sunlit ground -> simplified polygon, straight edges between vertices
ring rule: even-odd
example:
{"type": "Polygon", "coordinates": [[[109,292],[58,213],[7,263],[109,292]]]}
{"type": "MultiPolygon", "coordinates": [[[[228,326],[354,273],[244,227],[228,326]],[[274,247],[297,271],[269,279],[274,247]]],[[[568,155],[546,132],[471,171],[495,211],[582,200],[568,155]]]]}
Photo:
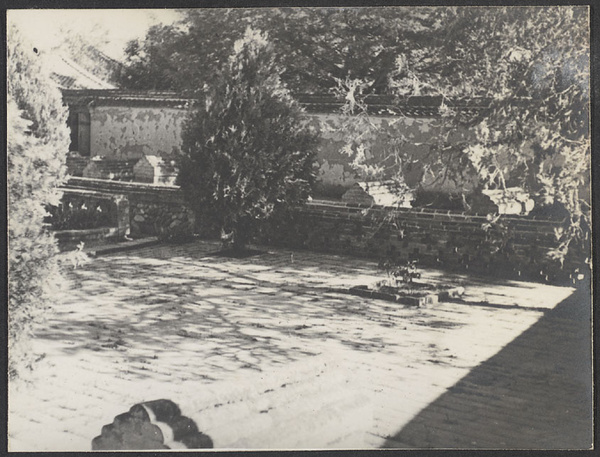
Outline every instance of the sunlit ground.
{"type": "Polygon", "coordinates": [[[569,295],[574,289],[522,282],[480,280],[425,269],[423,278],[463,285],[466,291],[462,301],[415,308],[338,293],[334,289],[381,280],[375,263],[363,260],[304,252],[273,250],[245,259],[230,259],[208,255],[217,248],[216,244],[198,242],[181,246],[150,247],[127,253],[99,257],[70,274],[71,290],[63,293],[44,327],[37,330],[36,350],[45,354],[30,385],[10,385],[9,450],[87,450],[104,425],[139,401],[170,398],[212,438],[216,448],[269,449],[343,447],[379,447],[479,364],[491,358],[569,295]],[[341,428],[357,431],[349,436],[341,428]]]}

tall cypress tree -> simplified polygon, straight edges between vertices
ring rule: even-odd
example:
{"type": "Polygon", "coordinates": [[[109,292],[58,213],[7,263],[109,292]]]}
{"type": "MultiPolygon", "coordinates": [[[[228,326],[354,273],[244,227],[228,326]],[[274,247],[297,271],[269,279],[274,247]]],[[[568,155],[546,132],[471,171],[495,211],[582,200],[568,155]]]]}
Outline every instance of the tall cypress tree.
{"type": "Polygon", "coordinates": [[[183,152],[179,162],[179,181],[190,204],[201,218],[211,218],[221,229],[222,239],[238,250],[243,248],[255,227],[257,221],[267,219],[279,208],[300,203],[308,198],[315,179],[314,161],[317,135],[302,123],[302,110],[290,96],[280,79],[272,48],[265,35],[248,28],[243,39],[237,41],[225,70],[212,87],[199,92],[195,108],[190,114],[183,131],[183,152]]]}
{"type": "Polygon", "coordinates": [[[7,42],[8,147],[7,152],[8,196],[9,336],[9,375],[12,379],[30,367],[34,356],[27,347],[33,323],[42,316],[52,300],[51,288],[59,281],[56,240],[44,225],[45,205],[58,203],[59,195],[57,188],[64,181],[66,156],[69,144],[69,131],[66,124],[67,110],[62,103],[60,92],[53,83],[42,62],[43,58],[36,49],[26,43],[16,27],[11,24],[8,29],[7,42]]]}

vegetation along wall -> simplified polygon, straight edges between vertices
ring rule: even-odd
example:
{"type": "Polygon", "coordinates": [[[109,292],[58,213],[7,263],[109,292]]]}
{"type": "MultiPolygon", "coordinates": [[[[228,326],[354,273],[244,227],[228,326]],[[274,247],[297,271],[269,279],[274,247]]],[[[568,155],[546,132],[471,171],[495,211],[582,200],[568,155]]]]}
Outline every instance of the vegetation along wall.
{"type": "MultiPolygon", "coordinates": [[[[367,152],[367,164],[384,167],[385,173],[380,178],[387,179],[398,170],[400,165],[393,160],[393,148],[399,148],[407,159],[402,165],[404,180],[412,187],[419,185],[424,189],[452,193],[470,192],[475,186],[475,174],[467,175],[458,181],[440,179],[441,173],[427,173],[423,167],[430,161],[431,150],[440,134],[446,127],[439,116],[424,116],[410,115],[382,116],[371,116],[370,121],[377,125],[382,132],[367,152]]],[[[364,179],[359,176],[351,164],[352,158],[343,150],[348,140],[340,126],[345,118],[338,114],[315,113],[308,116],[308,122],[316,128],[320,136],[317,161],[321,194],[331,197],[339,196],[353,184],[364,179]]],[[[448,142],[457,144],[466,141],[470,131],[454,129],[447,133],[448,142]]]]}
{"type": "Polygon", "coordinates": [[[561,222],[527,217],[502,217],[492,226],[486,216],[438,210],[382,208],[315,200],[283,217],[270,221],[263,228],[260,241],[278,246],[360,256],[377,260],[389,256],[407,260],[418,260],[419,265],[475,274],[487,274],[501,278],[525,279],[552,282],[572,282],[574,269],[579,268],[582,274],[587,271],[584,261],[589,254],[571,250],[562,269],[559,262],[546,257],[546,252],[556,246],[555,230],[561,222]]]}
{"type": "MultiPolygon", "coordinates": [[[[490,275],[500,278],[524,279],[548,282],[572,282],[574,270],[587,275],[588,269],[584,262],[590,253],[571,248],[562,268],[560,263],[546,256],[546,252],[556,246],[555,230],[561,226],[561,222],[529,216],[501,217],[492,225],[486,215],[440,210],[391,208],[318,200],[313,200],[302,207],[293,209],[283,217],[276,217],[264,223],[255,241],[275,246],[357,256],[378,260],[389,256],[406,260],[418,260],[420,266],[447,269],[451,271],[490,275]]],[[[118,196],[119,207],[127,210],[131,236],[154,235],[166,240],[186,239],[194,232],[195,216],[185,205],[180,189],[175,186],[162,186],[85,178],[71,178],[67,186],[70,196],[76,195],[80,200],[89,197],[88,207],[98,204],[98,196],[118,196]]],[[[125,223],[121,221],[119,225],[121,234],[125,223]]]]}

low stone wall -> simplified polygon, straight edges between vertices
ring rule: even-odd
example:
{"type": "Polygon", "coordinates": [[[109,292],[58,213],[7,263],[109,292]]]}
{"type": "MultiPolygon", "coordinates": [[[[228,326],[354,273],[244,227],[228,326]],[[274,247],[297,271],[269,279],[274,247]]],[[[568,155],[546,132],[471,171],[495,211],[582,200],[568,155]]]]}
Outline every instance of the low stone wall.
{"type": "Polygon", "coordinates": [[[539,220],[534,217],[522,216],[501,217],[497,225],[486,230],[482,227],[489,222],[486,216],[447,211],[419,209],[397,209],[386,207],[371,207],[339,202],[314,200],[283,218],[276,219],[265,225],[260,238],[260,242],[292,248],[353,255],[377,259],[388,256],[406,260],[419,260],[419,265],[507,278],[549,281],[570,281],[573,270],[578,267],[582,270],[586,269],[583,261],[589,254],[571,250],[562,269],[560,263],[549,258],[546,253],[555,246],[556,239],[554,230],[562,224],[558,221],[539,220]],[[506,235],[500,236],[500,226],[506,235]]]}
{"type": "Polygon", "coordinates": [[[185,206],[182,193],[177,186],[159,186],[150,184],[115,181],[99,179],[73,177],[67,182],[66,191],[92,191],[99,194],[114,195],[121,195],[128,203],[127,216],[131,236],[153,235],[166,239],[189,236],[193,233],[195,221],[193,212],[185,206]]]}
{"type": "MultiPolygon", "coordinates": [[[[585,276],[590,273],[584,262],[589,253],[571,249],[564,265],[548,257],[547,253],[556,243],[555,231],[562,222],[526,216],[501,216],[497,223],[485,229],[489,222],[487,216],[442,210],[411,209],[370,206],[332,201],[315,200],[281,218],[275,218],[264,224],[256,241],[277,246],[359,256],[377,259],[389,256],[403,260],[419,260],[419,265],[505,278],[536,280],[551,282],[573,282],[573,271],[578,268],[585,276]]],[[[112,195],[119,199],[120,228],[126,224],[122,220],[127,213],[131,236],[153,235],[163,239],[180,239],[192,235],[195,225],[194,214],[185,204],[182,192],[178,187],[85,178],[71,178],[66,188],[70,191],[92,191],[99,195],[112,195]]]]}

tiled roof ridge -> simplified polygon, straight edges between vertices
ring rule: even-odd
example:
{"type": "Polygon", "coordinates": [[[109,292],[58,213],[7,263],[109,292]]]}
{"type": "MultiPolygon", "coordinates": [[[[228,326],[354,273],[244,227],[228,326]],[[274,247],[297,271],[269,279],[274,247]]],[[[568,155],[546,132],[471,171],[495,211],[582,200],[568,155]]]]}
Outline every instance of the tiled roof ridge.
{"type": "MultiPolygon", "coordinates": [[[[369,95],[364,99],[369,112],[375,115],[403,115],[415,117],[434,117],[439,115],[442,101],[450,108],[456,109],[463,113],[472,114],[489,108],[493,100],[481,97],[469,99],[444,99],[440,96],[424,96],[398,97],[391,95],[369,95]]],[[[135,90],[114,88],[116,89],[63,89],[63,95],[74,98],[85,99],[90,102],[104,102],[109,101],[138,103],[164,103],[185,105],[193,102],[194,98],[184,96],[176,91],[135,90]]],[[[307,112],[316,113],[339,113],[345,102],[343,98],[330,94],[293,94],[294,97],[307,112]]],[[[531,100],[515,99],[514,104],[527,103],[531,100]]]]}
{"type": "Polygon", "coordinates": [[[187,98],[180,98],[176,92],[140,91],[136,91],[117,89],[104,90],[100,89],[88,89],[82,90],[72,89],[62,90],[63,96],[68,103],[100,105],[106,104],[135,105],[164,105],[181,107],[187,105],[191,100],[187,98]]]}
{"type": "Polygon", "coordinates": [[[101,58],[105,60],[109,61],[114,64],[116,64],[122,67],[124,66],[123,62],[110,56],[101,50],[97,47],[93,45],[88,43],[87,48],[92,51],[91,52],[95,53],[101,58]]]}
{"type": "Polygon", "coordinates": [[[120,101],[129,101],[148,102],[157,101],[183,103],[188,103],[192,99],[181,97],[178,93],[170,91],[137,91],[117,89],[64,89],[62,92],[65,97],[76,97],[86,99],[90,101],[105,101],[109,100],[120,101]]]}
{"type": "MultiPolygon", "coordinates": [[[[364,103],[369,106],[374,107],[384,107],[409,106],[412,108],[438,108],[443,102],[449,106],[482,107],[488,106],[492,100],[488,98],[480,97],[466,98],[462,97],[458,97],[451,99],[436,95],[414,96],[409,96],[403,97],[394,95],[378,94],[371,94],[364,97],[364,103]]],[[[298,93],[293,95],[300,103],[305,104],[330,105],[342,105],[346,102],[344,98],[331,94],[316,94],[298,93]]]]}
{"type": "MultiPolygon", "coordinates": [[[[147,97],[166,95],[172,96],[179,99],[192,100],[194,97],[185,97],[176,91],[164,90],[138,90],[115,88],[113,89],[67,89],[68,92],[78,93],[76,95],[95,95],[100,96],[105,95],[109,96],[116,95],[149,96],[147,97]]],[[[414,106],[422,105],[429,107],[437,106],[441,103],[442,97],[438,96],[419,96],[399,97],[392,95],[369,95],[365,97],[365,102],[370,105],[382,105],[387,106],[399,103],[409,103],[414,106]]],[[[301,103],[320,103],[343,104],[345,99],[332,94],[318,94],[296,93],[292,96],[301,103]]],[[[477,98],[467,99],[463,98],[454,100],[455,103],[462,102],[468,100],[470,105],[471,103],[480,104],[486,104],[490,102],[490,99],[478,97],[477,98]]],[[[445,101],[452,104],[453,100],[450,99],[445,101]]]]}
{"type": "Polygon", "coordinates": [[[190,99],[185,97],[181,97],[178,92],[174,91],[146,90],[136,90],[115,88],[113,89],[66,89],[64,92],[74,95],[103,96],[116,96],[120,95],[124,96],[128,95],[135,96],[144,96],[148,97],[164,95],[174,96],[174,98],[185,99],[190,99]]]}

